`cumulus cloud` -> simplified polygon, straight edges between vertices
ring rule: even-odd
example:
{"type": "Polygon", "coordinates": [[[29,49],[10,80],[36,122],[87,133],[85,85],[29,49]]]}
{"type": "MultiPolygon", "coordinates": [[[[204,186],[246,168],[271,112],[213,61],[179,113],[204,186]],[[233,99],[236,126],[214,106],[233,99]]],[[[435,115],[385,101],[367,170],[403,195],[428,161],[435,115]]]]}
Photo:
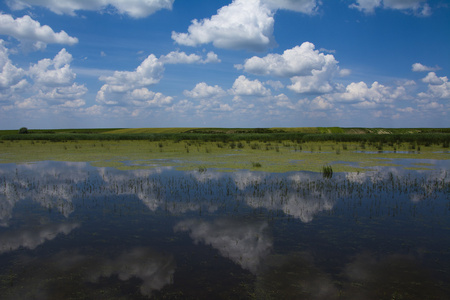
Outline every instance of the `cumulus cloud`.
{"type": "Polygon", "coordinates": [[[29,77],[32,81],[28,82],[20,77],[15,80],[22,80],[10,88],[14,89],[20,87],[22,95],[14,102],[17,108],[24,109],[40,109],[52,107],[57,108],[74,109],[85,105],[85,101],[82,99],[88,90],[84,85],[80,85],[74,82],[76,75],[71,68],[72,56],[66,49],[62,49],[53,59],[43,59],[34,64],[33,63],[27,71],[18,72],[23,76],[29,77]]]}
{"type": "Polygon", "coordinates": [[[209,52],[204,60],[200,55],[192,54],[189,55],[183,52],[173,51],[166,55],[162,55],[159,59],[151,53],[134,71],[115,71],[112,76],[101,76],[100,80],[106,82],[97,93],[96,101],[100,103],[110,105],[117,105],[120,103],[127,103],[139,106],[158,106],[170,104],[172,99],[161,94],[152,92],[147,89],[148,86],[156,84],[162,79],[166,64],[203,64],[220,62],[217,56],[214,52],[209,52]]]}
{"type": "Polygon", "coordinates": [[[431,15],[431,9],[426,0],[382,0],[356,0],[356,3],[352,4],[348,7],[357,9],[367,14],[375,13],[374,12],[376,8],[380,8],[398,10],[408,13],[408,12],[412,12],[416,15],[423,16],[427,16],[431,15]]]}
{"type": "Polygon", "coordinates": [[[202,242],[218,250],[222,256],[228,258],[243,268],[256,273],[261,263],[268,255],[273,245],[272,239],[268,233],[268,226],[267,222],[247,222],[243,223],[225,219],[221,219],[211,223],[202,221],[192,220],[183,221],[177,224],[174,228],[174,232],[188,232],[196,244],[202,242]]]}
{"type": "Polygon", "coordinates": [[[146,86],[158,83],[162,77],[164,69],[164,64],[160,61],[152,53],[133,71],[115,71],[113,76],[104,76],[100,77],[100,80],[105,82],[116,90],[119,91],[125,91],[130,89],[136,87],[146,86]]]}
{"type": "Polygon", "coordinates": [[[370,102],[372,106],[374,104],[385,103],[390,103],[399,98],[403,97],[405,92],[404,88],[400,86],[394,89],[381,84],[375,81],[370,87],[364,82],[359,82],[357,83],[353,82],[348,85],[343,93],[335,94],[334,96],[334,100],[343,102],[358,103],[365,103],[366,105],[370,102]]]}
{"type": "Polygon", "coordinates": [[[412,66],[412,71],[417,72],[424,72],[435,71],[440,70],[440,67],[436,66],[437,67],[429,67],[424,65],[420,63],[414,63],[412,66]]]}
{"type": "Polygon", "coordinates": [[[447,81],[447,77],[437,77],[436,73],[434,72],[429,72],[426,77],[421,80],[425,83],[428,83],[432,85],[440,85],[447,81]]]}
{"type": "Polygon", "coordinates": [[[71,70],[70,65],[72,59],[72,55],[65,50],[67,49],[63,49],[52,59],[45,59],[41,60],[36,64],[32,65],[29,70],[29,75],[33,78],[34,82],[48,86],[52,86],[69,85],[76,78],[76,74],[71,70]]]}
{"type": "Polygon", "coordinates": [[[137,106],[155,107],[159,107],[171,104],[173,100],[173,98],[169,96],[165,96],[161,93],[156,93],[145,88],[137,89],[128,94],[128,95],[132,103],[137,106]]]}
{"type": "Polygon", "coordinates": [[[189,91],[185,90],[183,94],[187,97],[194,98],[215,98],[220,97],[226,95],[226,92],[220,87],[218,85],[212,86],[207,85],[205,82],[202,82],[197,84],[193,90],[189,91]]]}
{"type": "Polygon", "coordinates": [[[271,94],[270,90],[264,87],[264,85],[258,80],[252,80],[254,81],[247,79],[244,75],[240,75],[235,81],[230,92],[232,94],[238,96],[258,96],[262,97],[266,96],[270,96],[271,94]]]}
{"type": "Polygon", "coordinates": [[[281,82],[279,81],[270,80],[266,81],[266,84],[270,86],[274,89],[276,90],[284,88],[284,84],[281,82]]]}
{"type": "Polygon", "coordinates": [[[297,93],[328,93],[332,91],[334,87],[330,84],[329,80],[331,76],[330,72],[333,72],[329,69],[325,69],[321,71],[313,70],[313,75],[309,76],[296,76],[291,78],[292,84],[288,86],[289,89],[297,93]]]}
{"type": "MultiPolygon", "coordinates": [[[[342,75],[339,71],[338,62],[332,54],[324,54],[315,49],[315,45],[309,42],[305,42],[301,45],[284,51],[283,54],[269,54],[263,58],[255,56],[245,61],[244,65],[238,65],[237,68],[242,68],[246,72],[258,75],[272,75],[282,77],[290,77],[292,83],[288,88],[298,93],[328,93],[333,90],[333,86],[330,80],[337,75],[342,75]]],[[[349,74],[349,70],[343,70],[342,76],[349,74]]]]}
{"type": "Polygon", "coordinates": [[[161,62],[165,64],[187,64],[200,63],[204,64],[209,63],[217,63],[221,62],[217,55],[213,52],[212,51],[208,53],[206,59],[203,59],[201,56],[194,54],[187,55],[186,53],[177,51],[173,51],[166,55],[161,56],[159,60],[161,62]]]}
{"type": "Polygon", "coordinates": [[[42,25],[27,15],[20,18],[14,19],[11,15],[0,13],[0,34],[12,36],[13,37],[21,42],[23,46],[28,48],[28,44],[31,44],[34,49],[37,50],[45,48],[47,44],[62,44],[73,45],[78,43],[78,39],[70,36],[64,31],[57,33],[53,31],[53,29],[46,25],[42,25]]]}
{"type": "Polygon", "coordinates": [[[75,15],[75,12],[79,10],[100,11],[111,8],[115,9],[118,14],[125,14],[135,18],[141,18],[146,17],[161,9],[167,9],[171,10],[174,0],[92,0],[88,1],[68,0],[61,1],[47,0],[11,0],[6,2],[12,10],[20,10],[34,6],[39,6],[44,7],[58,14],[64,14],[75,15]]]}
{"type": "Polygon", "coordinates": [[[283,77],[302,76],[311,75],[313,70],[320,70],[330,61],[335,61],[335,60],[333,55],[325,55],[317,50],[315,50],[315,45],[309,42],[305,42],[300,46],[296,46],[291,49],[285,50],[283,54],[269,54],[262,58],[255,56],[246,60],[243,67],[246,72],[259,75],[273,75],[283,77]]]}
{"type": "Polygon", "coordinates": [[[431,98],[446,99],[450,98],[450,83],[448,80],[447,76],[442,77],[438,77],[435,72],[429,72],[426,77],[422,79],[423,82],[428,83],[428,91],[420,93],[417,95],[422,98],[431,98]]]}
{"type": "Polygon", "coordinates": [[[312,110],[326,110],[331,109],[333,108],[333,104],[328,101],[324,98],[320,96],[317,97],[311,101],[310,106],[312,110]]]}
{"type": "Polygon", "coordinates": [[[274,23],[273,12],[266,6],[261,4],[261,0],[234,0],[232,3],[219,9],[216,15],[214,15],[209,19],[198,20],[194,19],[188,29],[188,33],[182,33],[172,32],[172,39],[179,44],[189,46],[197,46],[202,44],[213,43],[214,47],[230,49],[246,49],[256,51],[262,51],[275,44],[273,36],[273,29],[274,23]]]}
{"type": "Polygon", "coordinates": [[[4,45],[4,41],[0,39],[0,91],[12,88],[12,87],[20,82],[25,74],[24,70],[13,65],[12,61],[9,59],[9,55],[8,50],[4,45]]]}

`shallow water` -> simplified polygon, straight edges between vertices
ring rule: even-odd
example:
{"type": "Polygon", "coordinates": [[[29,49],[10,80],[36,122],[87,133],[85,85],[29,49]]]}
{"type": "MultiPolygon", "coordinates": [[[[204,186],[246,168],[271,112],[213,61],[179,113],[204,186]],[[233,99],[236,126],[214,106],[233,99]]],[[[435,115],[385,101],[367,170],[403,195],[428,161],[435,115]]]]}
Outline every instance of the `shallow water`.
{"type": "Polygon", "coordinates": [[[445,299],[450,292],[450,178],[448,161],[398,160],[399,167],[375,167],[364,173],[335,173],[330,180],[311,172],[273,173],[243,171],[227,173],[212,170],[184,172],[168,168],[122,171],[111,168],[95,168],[86,163],[42,162],[31,164],[8,164],[0,166],[0,294],[3,299],[142,299],[151,297],[173,299],[445,299]],[[403,168],[419,163],[433,165],[432,170],[407,170],[403,168]]]}

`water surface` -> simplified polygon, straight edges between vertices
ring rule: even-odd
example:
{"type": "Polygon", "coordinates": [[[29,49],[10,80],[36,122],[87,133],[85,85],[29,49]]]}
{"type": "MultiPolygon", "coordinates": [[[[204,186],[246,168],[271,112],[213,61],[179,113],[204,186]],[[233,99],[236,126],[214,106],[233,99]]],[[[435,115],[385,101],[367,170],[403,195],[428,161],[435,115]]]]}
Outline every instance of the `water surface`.
{"type": "Polygon", "coordinates": [[[169,167],[145,170],[122,171],[111,168],[94,168],[87,163],[43,162],[31,164],[5,164],[0,166],[0,293],[4,299],[282,299],[445,299],[450,292],[450,190],[449,163],[445,161],[429,161],[399,160],[394,163],[400,167],[377,167],[363,173],[335,173],[331,179],[323,178],[321,174],[307,172],[273,173],[242,171],[225,173],[212,170],[184,172],[169,167]],[[404,168],[419,163],[430,165],[430,170],[408,170],[404,168]]]}

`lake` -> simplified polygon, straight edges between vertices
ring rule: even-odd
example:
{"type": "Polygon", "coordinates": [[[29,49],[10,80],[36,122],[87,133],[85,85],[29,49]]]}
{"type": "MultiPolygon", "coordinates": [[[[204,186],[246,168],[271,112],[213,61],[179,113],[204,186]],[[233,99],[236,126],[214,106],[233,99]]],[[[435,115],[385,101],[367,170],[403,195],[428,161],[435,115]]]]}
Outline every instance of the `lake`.
{"type": "Polygon", "coordinates": [[[214,170],[179,171],[171,167],[129,170],[94,167],[87,163],[45,161],[29,164],[0,164],[0,292],[2,299],[324,299],[447,299],[450,290],[450,160],[399,160],[391,162],[394,166],[373,167],[358,173],[339,172],[328,178],[313,172],[272,173],[249,171],[226,172],[214,170]]]}

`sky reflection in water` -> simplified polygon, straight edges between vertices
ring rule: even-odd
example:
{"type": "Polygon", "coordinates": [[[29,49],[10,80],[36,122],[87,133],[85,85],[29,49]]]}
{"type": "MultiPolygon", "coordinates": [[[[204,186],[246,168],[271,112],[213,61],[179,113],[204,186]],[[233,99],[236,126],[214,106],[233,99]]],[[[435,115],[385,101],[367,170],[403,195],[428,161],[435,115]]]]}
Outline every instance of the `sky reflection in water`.
{"type": "Polygon", "coordinates": [[[36,164],[2,165],[0,169],[0,292],[5,299],[132,298],[164,297],[169,298],[246,298],[265,299],[278,298],[331,299],[392,299],[399,296],[408,299],[444,299],[449,292],[450,250],[450,178],[446,161],[433,170],[412,171],[397,167],[379,167],[365,173],[337,173],[329,180],[316,173],[300,172],[280,174],[244,171],[231,173],[213,172],[182,172],[167,168],[127,171],[105,168],[94,168],[85,163],[41,162],[36,164]]]}

